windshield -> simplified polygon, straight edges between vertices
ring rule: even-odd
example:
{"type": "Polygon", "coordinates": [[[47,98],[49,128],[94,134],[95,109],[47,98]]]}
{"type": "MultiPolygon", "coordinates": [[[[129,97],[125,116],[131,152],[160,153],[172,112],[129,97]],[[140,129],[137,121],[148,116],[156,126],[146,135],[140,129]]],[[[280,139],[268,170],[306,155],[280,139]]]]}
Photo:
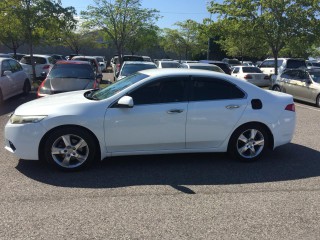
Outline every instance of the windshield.
{"type": "Polygon", "coordinates": [[[316,71],[318,72],[309,72],[310,76],[311,76],[312,80],[318,83],[320,83],[320,71],[316,71]]]}
{"type": "Polygon", "coordinates": [[[48,77],[53,78],[74,78],[89,79],[93,79],[95,78],[94,73],[90,65],[88,64],[58,64],[53,67],[48,76],[48,77]]]}
{"type": "Polygon", "coordinates": [[[139,81],[148,77],[150,77],[148,75],[139,73],[136,73],[134,74],[124,78],[105,88],[100,90],[93,93],[92,98],[100,100],[108,98],[112,96],[130,86],[139,81]]]}
{"type": "Polygon", "coordinates": [[[138,71],[144,70],[147,69],[151,69],[158,68],[154,65],[148,64],[125,64],[120,75],[125,76],[127,76],[138,71]]]}
{"type": "Polygon", "coordinates": [[[257,67],[244,67],[242,68],[244,73],[262,73],[262,71],[257,67]]]}

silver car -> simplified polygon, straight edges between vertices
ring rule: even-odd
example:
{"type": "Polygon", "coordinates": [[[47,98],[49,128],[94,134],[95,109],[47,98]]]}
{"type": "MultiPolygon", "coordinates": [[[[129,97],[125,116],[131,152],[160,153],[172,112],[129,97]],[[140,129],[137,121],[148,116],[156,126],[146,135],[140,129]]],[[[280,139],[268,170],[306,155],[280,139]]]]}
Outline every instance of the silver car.
{"type": "Polygon", "coordinates": [[[20,64],[15,60],[11,58],[0,58],[0,104],[5,100],[11,97],[22,93],[26,93],[27,95],[31,89],[32,82],[20,64]]]}
{"type": "Polygon", "coordinates": [[[311,103],[316,104],[317,107],[320,107],[320,69],[291,69],[287,70],[277,77],[277,78],[272,84],[271,90],[284,92],[292,95],[295,99],[311,103]]]}

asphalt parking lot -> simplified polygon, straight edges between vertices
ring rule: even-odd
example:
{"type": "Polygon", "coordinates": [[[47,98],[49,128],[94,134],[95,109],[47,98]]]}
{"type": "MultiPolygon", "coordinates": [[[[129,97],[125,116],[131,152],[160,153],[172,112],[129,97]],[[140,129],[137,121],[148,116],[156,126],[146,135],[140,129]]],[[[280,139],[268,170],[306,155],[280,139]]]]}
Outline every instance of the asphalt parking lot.
{"type": "MultiPolygon", "coordinates": [[[[293,142],[268,153],[261,161],[250,163],[241,163],[233,160],[224,154],[186,154],[122,157],[110,158],[86,171],[69,173],[55,171],[37,161],[24,161],[16,158],[4,149],[3,140],[0,145],[0,239],[319,239],[320,233],[320,123],[320,109],[300,102],[296,104],[297,126],[293,142]]],[[[26,97],[18,96],[10,99],[0,109],[0,137],[4,139],[3,130],[9,115],[19,105],[36,97],[33,93],[26,97]]]]}

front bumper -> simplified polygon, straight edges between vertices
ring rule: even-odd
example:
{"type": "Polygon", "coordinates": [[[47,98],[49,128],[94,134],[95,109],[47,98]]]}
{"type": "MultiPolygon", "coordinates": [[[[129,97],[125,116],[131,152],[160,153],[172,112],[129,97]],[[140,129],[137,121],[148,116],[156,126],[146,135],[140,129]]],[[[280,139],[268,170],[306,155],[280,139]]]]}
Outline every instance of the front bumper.
{"type": "Polygon", "coordinates": [[[5,127],[5,149],[16,155],[19,159],[34,160],[38,160],[39,158],[38,154],[40,141],[47,131],[42,125],[41,123],[16,124],[12,124],[8,122],[5,127]]]}

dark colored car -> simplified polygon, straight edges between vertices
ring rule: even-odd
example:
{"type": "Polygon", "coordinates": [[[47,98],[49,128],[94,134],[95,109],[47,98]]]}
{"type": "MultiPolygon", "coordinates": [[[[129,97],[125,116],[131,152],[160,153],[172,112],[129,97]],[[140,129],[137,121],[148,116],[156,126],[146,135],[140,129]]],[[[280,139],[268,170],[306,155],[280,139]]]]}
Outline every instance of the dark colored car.
{"type": "Polygon", "coordinates": [[[96,75],[93,70],[89,62],[81,61],[66,61],[58,61],[52,68],[38,89],[37,96],[42,97],[48,95],[72,91],[87,89],[94,89],[99,88],[99,83],[101,78],[102,78],[101,74],[96,75]]]}
{"type": "Polygon", "coordinates": [[[231,75],[231,69],[227,63],[221,61],[209,60],[201,60],[198,62],[204,63],[213,64],[218,66],[227,74],[231,75]]]}

